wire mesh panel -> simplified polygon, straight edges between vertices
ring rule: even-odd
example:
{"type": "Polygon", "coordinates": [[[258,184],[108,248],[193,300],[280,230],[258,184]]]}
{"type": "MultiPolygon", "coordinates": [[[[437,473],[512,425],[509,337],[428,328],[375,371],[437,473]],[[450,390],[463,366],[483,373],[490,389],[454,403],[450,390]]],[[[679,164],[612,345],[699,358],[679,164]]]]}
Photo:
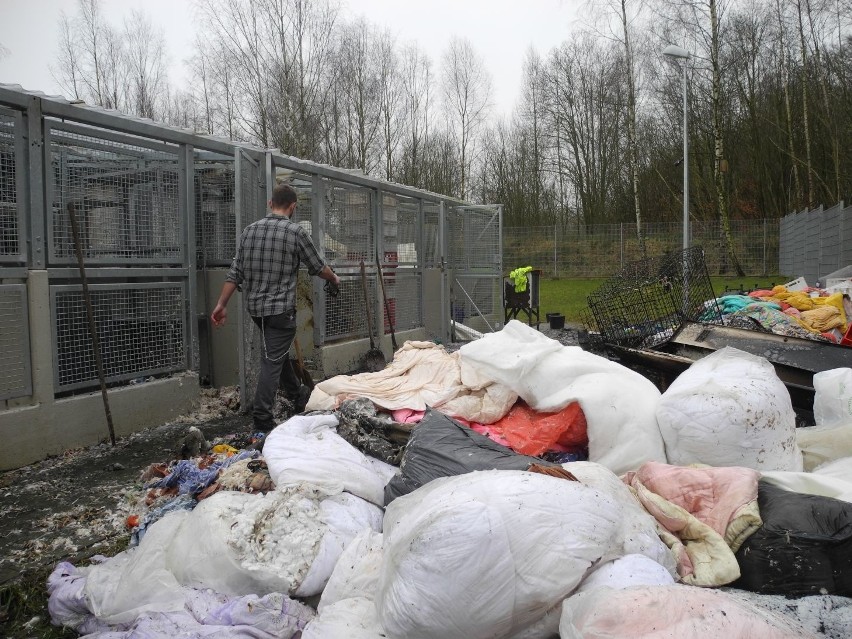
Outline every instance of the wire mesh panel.
{"type": "Polygon", "coordinates": [[[338,296],[334,297],[326,296],[325,334],[327,339],[363,339],[369,337],[367,318],[367,304],[371,315],[374,338],[382,332],[378,324],[380,318],[377,314],[380,293],[374,269],[368,271],[365,267],[366,275],[366,298],[359,269],[338,273],[341,280],[338,296]]]}
{"type": "MultiPolygon", "coordinates": [[[[186,369],[187,335],[184,312],[186,296],[185,286],[180,283],[125,283],[121,284],[97,284],[89,286],[106,381],[111,383],[186,369]]],[[[56,352],[54,366],[56,389],[62,391],[94,387],[99,384],[86,307],[81,285],[55,285],[50,287],[56,352]]]]}
{"type": "Polygon", "coordinates": [[[493,276],[457,275],[453,284],[452,317],[454,321],[467,324],[478,319],[484,320],[486,326],[477,326],[484,330],[488,325],[495,329],[495,322],[502,321],[501,314],[495,309],[502,308],[502,302],[501,291],[502,279],[493,276]]]}
{"type": "Polygon", "coordinates": [[[422,277],[414,267],[406,265],[401,265],[391,274],[384,274],[388,299],[387,307],[383,311],[386,331],[390,329],[390,323],[393,322],[394,331],[408,330],[423,326],[422,291],[422,277]]]}
{"type": "Polygon", "coordinates": [[[396,262],[401,265],[405,264],[416,265],[423,250],[418,245],[419,230],[421,226],[420,201],[410,198],[399,197],[397,206],[396,243],[396,262]]]}
{"type": "Polygon", "coordinates": [[[32,392],[28,313],[27,310],[27,292],[25,283],[0,285],[0,400],[29,396],[32,392]]]}
{"type": "Polygon", "coordinates": [[[335,182],[328,182],[325,189],[326,203],[326,231],[329,236],[329,244],[340,255],[340,261],[355,265],[362,259],[368,264],[373,264],[376,247],[375,231],[372,214],[373,192],[366,188],[335,182]]]}
{"type": "Polygon", "coordinates": [[[84,133],[77,130],[63,130],[61,124],[51,123],[49,134],[49,146],[52,168],[49,174],[52,211],[49,221],[50,257],[54,264],[74,262],[75,256],[68,206],[74,206],[79,227],[81,248],[88,263],[181,263],[186,249],[183,239],[184,220],[181,214],[178,153],[149,148],[134,140],[118,141],[116,134],[100,137],[97,129],[84,133]]]}
{"type": "Polygon", "coordinates": [[[15,118],[0,110],[0,261],[19,260],[21,255],[20,232],[17,191],[16,146],[15,118]]]}
{"type": "Polygon", "coordinates": [[[628,264],[615,276],[607,280],[588,297],[588,307],[605,342],[627,346],[653,347],[668,341],[684,320],[712,322],[721,322],[721,316],[704,260],[702,247],[693,247],[685,250],[628,264]]]}
{"type": "Polygon", "coordinates": [[[418,242],[420,215],[420,203],[415,199],[393,194],[385,194],[382,210],[383,220],[383,249],[381,258],[386,302],[383,302],[381,315],[384,319],[384,332],[406,330],[422,326],[422,304],[421,285],[422,279],[417,270],[418,260],[418,242]]]}
{"type": "Polygon", "coordinates": [[[336,298],[326,297],[325,318],[325,338],[331,340],[346,338],[365,338],[369,336],[366,319],[367,303],[372,314],[374,336],[381,334],[378,300],[380,295],[375,260],[377,247],[373,211],[374,192],[366,188],[329,181],[325,184],[326,212],[326,232],[324,247],[327,256],[333,254],[335,269],[341,278],[340,292],[336,298]],[[367,294],[365,300],[359,267],[361,260],[365,263],[367,294]]]}
{"type": "MultiPolygon", "coordinates": [[[[508,271],[523,264],[541,268],[546,277],[607,277],[629,263],[643,258],[642,248],[637,237],[635,223],[523,227],[516,226],[504,227],[503,240],[503,260],[508,271]]],[[[732,220],[731,225],[734,250],[743,269],[749,275],[788,273],[787,269],[779,268],[779,221],[772,219],[732,220]]],[[[706,268],[712,273],[735,274],[733,263],[728,259],[726,245],[717,220],[706,221],[694,221],[690,226],[690,244],[704,247],[706,268]]],[[[642,226],[646,255],[657,255],[682,249],[682,223],[649,223],[642,226]]]]}
{"type": "Polygon", "coordinates": [[[500,212],[497,207],[451,207],[449,213],[449,252],[448,261],[454,270],[455,278],[452,288],[451,315],[456,322],[466,322],[473,318],[480,318],[493,327],[502,317],[502,301],[501,290],[502,276],[500,212]]]}
{"type": "Polygon", "coordinates": [[[485,269],[499,273],[501,266],[501,248],[499,211],[495,208],[483,208],[451,207],[449,219],[449,238],[450,246],[449,263],[451,267],[472,270],[485,269]]]}
{"type": "Polygon", "coordinates": [[[194,179],[196,211],[196,240],[197,262],[199,267],[210,266],[225,266],[230,264],[234,256],[236,231],[235,210],[235,177],[233,160],[196,162],[194,179]]]}
{"type": "Polygon", "coordinates": [[[556,227],[515,227],[504,227],[503,244],[503,261],[508,272],[520,267],[529,266],[539,269],[555,271],[556,249],[556,227]]]}

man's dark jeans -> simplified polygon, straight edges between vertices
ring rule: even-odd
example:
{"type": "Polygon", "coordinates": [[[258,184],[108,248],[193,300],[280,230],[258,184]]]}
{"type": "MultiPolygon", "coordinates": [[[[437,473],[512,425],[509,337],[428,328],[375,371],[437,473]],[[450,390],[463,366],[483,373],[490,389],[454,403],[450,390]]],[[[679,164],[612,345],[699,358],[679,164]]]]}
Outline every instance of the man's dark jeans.
{"type": "Polygon", "coordinates": [[[263,317],[251,317],[261,331],[261,360],[252,412],[254,427],[260,430],[269,431],[276,425],[272,413],[279,382],[289,400],[296,403],[299,394],[300,383],[294,371],[288,354],[296,332],[296,320],[295,311],[289,311],[281,314],[263,317]]]}

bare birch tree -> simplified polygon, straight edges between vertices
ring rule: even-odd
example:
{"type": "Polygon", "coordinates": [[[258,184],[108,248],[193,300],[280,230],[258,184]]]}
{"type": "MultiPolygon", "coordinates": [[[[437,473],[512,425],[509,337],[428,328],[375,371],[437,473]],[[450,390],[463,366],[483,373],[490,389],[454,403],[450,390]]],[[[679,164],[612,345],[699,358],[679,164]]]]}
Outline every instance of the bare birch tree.
{"type": "Polygon", "coordinates": [[[401,180],[413,185],[420,185],[422,157],[422,151],[430,132],[430,124],[433,99],[433,76],[431,68],[431,60],[415,46],[407,46],[401,52],[401,87],[403,108],[402,125],[405,136],[402,155],[401,180]]]}
{"type": "Polygon", "coordinates": [[[443,57],[441,86],[445,112],[458,149],[459,163],[459,179],[458,196],[465,197],[467,193],[467,181],[475,154],[478,135],[487,119],[491,103],[491,79],[480,56],[475,52],[469,41],[463,39],[455,38],[450,41],[449,46],[443,57]]]}
{"type": "Polygon", "coordinates": [[[124,40],[126,44],[127,78],[129,87],[128,94],[128,105],[137,116],[154,119],[159,111],[159,103],[166,93],[165,46],[162,30],[155,28],[150,19],[140,11],[134,10],[124,24],[124,40]]]}
{"type": "Polygon", "coordinates": [[[59,48],[54,65],[50,65],[51,74],[62,90],[77,100],[83,99],[81,92],[81,76],[80,61],[81,51],[78,45],[74,27],[71,20],[64,11],[60,13],[59,26],[59,48]]]}

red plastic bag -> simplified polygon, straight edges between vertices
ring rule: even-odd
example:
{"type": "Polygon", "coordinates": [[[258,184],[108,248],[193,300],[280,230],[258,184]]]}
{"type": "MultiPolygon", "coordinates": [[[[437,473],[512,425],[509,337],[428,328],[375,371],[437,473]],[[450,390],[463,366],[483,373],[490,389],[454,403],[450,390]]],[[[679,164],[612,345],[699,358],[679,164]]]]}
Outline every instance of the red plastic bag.
{"type": "Polygon", "coordinates": [[[569,448],[586,447],[588,443],[586,418],[578,402],[573,402],[557,413],[538,413],[520,399],[505,417],[494,423],[492,427],[499,428],[512,449],[525,455],[538,456],[550,450],[562,450],[569,448]]]}

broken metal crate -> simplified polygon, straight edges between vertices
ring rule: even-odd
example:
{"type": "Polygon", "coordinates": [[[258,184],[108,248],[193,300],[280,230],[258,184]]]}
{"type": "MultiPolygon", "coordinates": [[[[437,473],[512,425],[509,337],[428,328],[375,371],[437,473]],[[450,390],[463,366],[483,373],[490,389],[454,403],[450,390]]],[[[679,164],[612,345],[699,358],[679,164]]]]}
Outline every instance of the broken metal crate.
{"type": "Polygon", "coordinates": [[[721,316],[704,259],[702,247],[692,247],[684,250],[627,264],[619,273],[606,281],[587,298],[589,311],[604,342],[629,347],[652,348],[668,341],[686,320],[721,323],[721,316]]]}

